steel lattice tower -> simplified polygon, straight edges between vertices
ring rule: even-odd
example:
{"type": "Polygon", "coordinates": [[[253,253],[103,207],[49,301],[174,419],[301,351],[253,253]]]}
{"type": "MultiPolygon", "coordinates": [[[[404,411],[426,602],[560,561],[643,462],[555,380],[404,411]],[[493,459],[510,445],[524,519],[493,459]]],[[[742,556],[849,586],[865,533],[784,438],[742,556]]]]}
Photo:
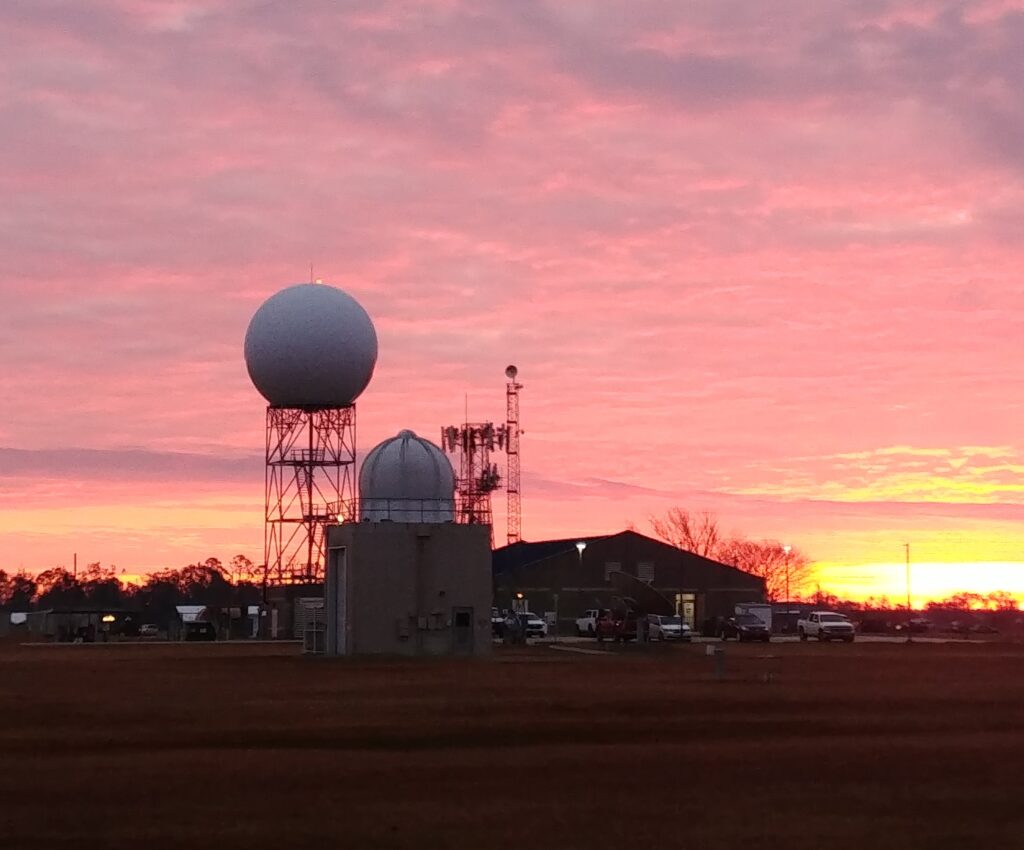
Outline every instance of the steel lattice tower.
{"type": "Polygon", "coordinates": [[[519,420],[519,391],[523,386],[516,381],[518,370],[514,365],[510,365],[505,372],[507,378],[506,397],[507,404],[506,433],[507,470],[506,481],[507,503],[507,544],[512,544],[521,540],[521,507],[519,439],[520,435],[519,420]]]}
{"type": "Polygon", "coordinates": [[[356,503],[355,463],[356,428],[355,405],[345,407],[309,409],[268,406],[266,419],[265,560],[268,582],[278,584],[319,582],[323,580],[327,525],[354,518],[356,503]]]}
{"type": "Polygon", "coordinates": [[[458,468],[456,522],[467,524],[485,524],[491,527],[491,541],[493,547],[493,526],[491,502],[491,493],[499,487],[501,478],[496,465],[490,461],[490,451],[504,448],[506,435],[504,426],[495,426],[492,422],[466,423],[460,426],[444,427],[441,432],[442,446],[446,452],[459,454],[458,468]]]}

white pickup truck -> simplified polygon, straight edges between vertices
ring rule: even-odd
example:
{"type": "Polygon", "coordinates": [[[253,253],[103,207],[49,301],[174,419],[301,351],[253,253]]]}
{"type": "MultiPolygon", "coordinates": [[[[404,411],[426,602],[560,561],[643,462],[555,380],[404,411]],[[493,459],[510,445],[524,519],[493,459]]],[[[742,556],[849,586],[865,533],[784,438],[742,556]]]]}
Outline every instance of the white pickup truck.
{"type": "Polygon", "coordinates": [[[843,615],[838,613],[825,611],[816,611],[810,613],[807,617],[798,620],[797,629],[801,642],[813,637],[821,641],[836,640],[841,640],[845,642],[853,642],[855,637],[855,630],[853,624],[843,615]]]}
{"type": "Polygon", "coordinates": [[[583,616],[576,619],[576,627],[578,636],[594,636],[596,633],[597,622],[600,617],[601,609],[588,609],[583,616]]]}

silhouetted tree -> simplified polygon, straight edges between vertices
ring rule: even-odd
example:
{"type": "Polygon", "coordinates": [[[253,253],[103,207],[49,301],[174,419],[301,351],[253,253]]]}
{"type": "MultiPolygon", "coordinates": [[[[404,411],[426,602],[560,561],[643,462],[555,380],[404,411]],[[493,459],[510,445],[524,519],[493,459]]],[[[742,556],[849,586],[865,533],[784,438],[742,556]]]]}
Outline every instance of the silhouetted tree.
{"type": "Polygon", "coordinates": [[[790,596],[797,596],[810,575],[810,562],[806,555],[791,546],[788,552],[782,543],[772,540],[755,541],[742,538],[734,538],[721,543],[717,551],[717,560],[764,579],[766,597],[772,601],[784,599],[788,588],[790,596]]]}
{"type": "Polygon", "coordinates": [[[88,564],[77,576],[61,566],[46,570],[34,577],[23,571],[12,575],[0,569],[0,606],[8,609],[27,610],[31,608],[78,607],[103,608],[140,608],[145,621],[166,624],[176,615],[175,606],[183,604],[202,604],[221,607],[255,604],[263,598],[263,566],[254,566],[250,559],[240,554],[232,559],[230,569],[214,557],[177,569],[165,569],[150,574],[141,586],[135,587],[121,583],[115,566],[104,567],[98,562],[88,564]]]}
{"type": "Polygon", "coordinates": [[[660,539],[678,548],[727,564],[764,579],[767,598],[772,601],[783,599],[788,589],[790,597],[798,597],[810,574],[810,562],[806,555],[796,549],[773,540],[756,541],[741,537],[727,538],[722,534],[717,516],[709,512],[693,512],[680,508],[671,508],[664,517],[650,517],[652,531],[660,539]]]}
{"type": "Polygon", "coordinates": [[[671,508],[663,518],[650,517],[650,524],[655,535],[672,546],[709,558],[715,559],[723,541],[717,517],[709,512],[692,513],[687,510],[679,508],[671,508]]]}
{"type": "Polygon", "coordinates": [[[38,608],[58,608],[83,607],[87,601],[83,587],[72,573],[63,567],[56,567],[40,573],[36,579],[37,587],[36,604],[38,608]]]}
{"type": "Polygon", "coordinates": [[[252,561],[243,554],[239,554],[232,558],[231,565],[231,579],[235,584],[248,583],[258,583],[260,578],[252,561]]]}
{"type": "Polygon", "coordinates": [[[23,570],[12,575],[0,570],[0,606],[15,611],[25,611],[29,609],[36,594],[37,588],[36,580],[23,570]]]}
{"type": "Polygon", "coordinates": [[[187,601],[194,604],[229,605],[233,595],[233,589],[219,560],[215,558],[209,558],[204,562],[186,566],[179,571],[179,586],[187,601]]]}
{"type": "Polygon", "coordinates": [[[88,565],[79,577],[79,583],[89,607],[104,607],[115,608],[122,607],[130,595],[121,583],[116,574],[116,568],[112,566],[104,568],[97,562],[88,565]]]}
{"type": "Polygon", "coordinates": [[[149,575],[145,581],[134,593],[134,602],[142,611],[144,621],[155,623],[166,628],[176,615],[175,606],[185,602],[181,587],[178,570],[161,570],[149,575]]]}
{"type": "Polygon", "coordinates": [[[1006,591],[997,591],[985,594],[963,591],[940,600],[929,602],[926,607],[931,610],[946,610],[962,612],[974,610],[1005,611],[1020,610],[1016,598],[1006,591]]]}

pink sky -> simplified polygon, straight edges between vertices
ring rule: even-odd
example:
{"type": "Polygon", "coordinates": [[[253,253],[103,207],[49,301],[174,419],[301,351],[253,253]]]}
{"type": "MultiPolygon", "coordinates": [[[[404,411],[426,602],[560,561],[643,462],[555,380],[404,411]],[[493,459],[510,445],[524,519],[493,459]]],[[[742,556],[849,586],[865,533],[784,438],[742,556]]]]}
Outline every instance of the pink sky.
{"type": "Polygon", "coordinates": [[[362,450],[408,426],[428,437],[460,419],[466,392],[472,418],[502,418],[504,365],[518,363],[523,390],[523,530],[527,539],[617,530],[675,505],[717,512],[728,530],[785,540],[819,561],[822,586],[859,595],[902,592],[902,543],[910,541],[926,593],[996,586],[1024,593],[1023,288],[1024,218],[1024,12],[1019,4],[807,0],[793,3],[551,2],[48,2],[9,0],[0,5],[0,384],[0,569],[100,560],[132,572],[261,550],[263,403],[247,379],[240,348],[249,317],[265,297],[309,272],[353,293],[373,316],[381,343],[377,374],[358,406],[362,450]]]}

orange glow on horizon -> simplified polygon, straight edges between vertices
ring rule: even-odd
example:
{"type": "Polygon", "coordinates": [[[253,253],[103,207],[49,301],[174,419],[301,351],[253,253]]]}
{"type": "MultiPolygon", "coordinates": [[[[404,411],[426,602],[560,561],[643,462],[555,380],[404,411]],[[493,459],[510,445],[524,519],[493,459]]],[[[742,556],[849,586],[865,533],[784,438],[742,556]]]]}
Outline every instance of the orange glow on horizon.
{"type": "MultiPolygon", "coordinates": [[[[1024,605],[1024,565],[1019,562],[911,562],[910,593],[912,608],[919,609],[931,602],[938,602],[962,593],[978,594],[1005,593],[1017,602],[1018,609],[1024,605]]],[[[905,606],[907,597],[906,562],[889,562],[853,565],[820,563],[814,565],[811,579],[803,589],[803,597],[813,596],[817,589],[840,598],[860,602],[885,599],[893,606],[905,606]]],[[[970,607],[980,609],[986,606],[977,604],[970,607]]]]}

